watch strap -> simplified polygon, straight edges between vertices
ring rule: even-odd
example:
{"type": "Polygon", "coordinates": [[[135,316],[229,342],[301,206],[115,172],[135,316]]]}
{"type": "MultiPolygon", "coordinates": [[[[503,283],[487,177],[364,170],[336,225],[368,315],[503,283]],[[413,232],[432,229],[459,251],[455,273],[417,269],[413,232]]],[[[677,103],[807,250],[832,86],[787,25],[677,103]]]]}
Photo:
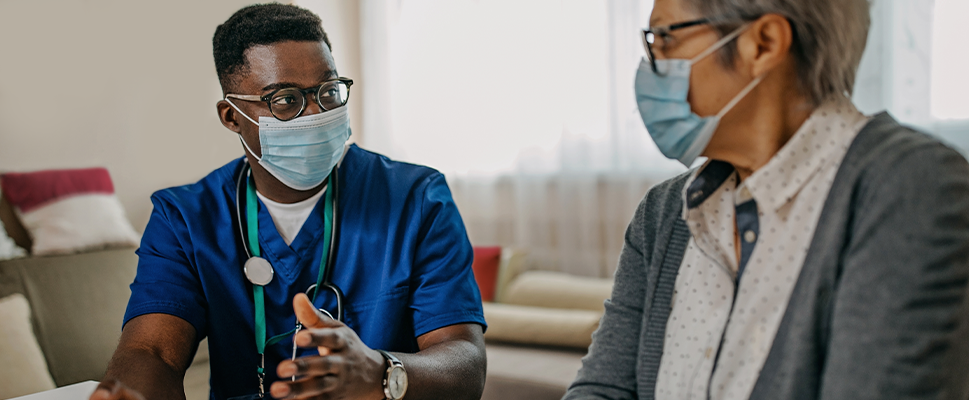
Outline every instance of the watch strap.
{"type": "Polygon", "coordinates": [[[375,350],[382,354],[384,358],[388,361],[388,367],[390,367],[394,365],[397,365],[403,367],[402,363],[397,357],[386,351],[378,349],[375,350]]]}

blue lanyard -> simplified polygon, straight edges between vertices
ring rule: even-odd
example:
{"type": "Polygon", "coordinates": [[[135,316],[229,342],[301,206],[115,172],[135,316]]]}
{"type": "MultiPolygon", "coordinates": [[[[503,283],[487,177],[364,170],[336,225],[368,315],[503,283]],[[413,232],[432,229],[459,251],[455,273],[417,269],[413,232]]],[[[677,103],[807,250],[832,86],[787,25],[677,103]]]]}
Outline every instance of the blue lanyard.
{"type": "MultiPolygon", "coordinates": [[[[271,337],[266,341],[265,298],[263,286],[254,284],[252,286],[255,312],[254,322],[255,326],[255,338],[257,351],[260,356],[260,364],[257,368],[260,382],[260,397],[264,396],[263,383],[265,372],[265,348],[272,345],[293,334],[297,329],[271,337]]],[[[323,246],[317,282],[311,297],[314,303],[325,277],[327,262],[330,252],[330,246],[333,227],[333,197],[334,187],[325,189],[324,200],[324,227],[323,246]]],[[[252,257],[262,257],[258,241],[258,202],[251,175],[247,182],[246,197],[248,242],[252,257]]],[[[333,185],[335,181],[331,179],[329,184],[333,185]]],[[[335,174],[336,170],[331,175],[335,174]]]]}

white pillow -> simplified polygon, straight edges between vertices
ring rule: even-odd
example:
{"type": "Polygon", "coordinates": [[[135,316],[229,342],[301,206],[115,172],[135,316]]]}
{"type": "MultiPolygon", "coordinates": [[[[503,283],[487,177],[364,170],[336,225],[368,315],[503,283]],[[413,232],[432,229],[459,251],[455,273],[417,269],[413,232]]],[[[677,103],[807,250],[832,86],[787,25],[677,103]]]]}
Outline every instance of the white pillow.
{"type": "Polygon", "coordinates": [[[46,361],[34,335],[31,325],[29,304],[22,294],[15,294],[10,296],[0,299],[0,354],[0,399],[7,399],[52,389],[56,387],[47,367],[46,361]]]}
{"type": "Polygon", "coordinates": [[[118,247],[138,246],[139,237],[126,218],[121,204],[115,195],[93,194],[82,194],[72,196],[46,205],[28,212],[16,212],[19,218],[32,237],[33,243],[32,253],[36,256],[67,254],[118,247]]]}

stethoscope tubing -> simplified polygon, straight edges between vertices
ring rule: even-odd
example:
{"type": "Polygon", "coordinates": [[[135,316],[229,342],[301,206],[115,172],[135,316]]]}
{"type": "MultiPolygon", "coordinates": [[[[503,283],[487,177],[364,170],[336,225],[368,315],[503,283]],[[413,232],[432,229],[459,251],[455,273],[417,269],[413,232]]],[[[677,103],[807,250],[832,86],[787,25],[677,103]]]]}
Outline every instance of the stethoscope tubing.
{"type": "Polygon", "coordinates": [[[241,191],[242,183],[249,175],[250,168],[247,161],[244,162],[240,171],[237,176],[236,193],[236,197],[235,201],[238,226],[240,235],[240,239],[243,244],[244,249],[246,253],[247,259],[253,257],[249,247],[242,218],[241,207],[241,199],[242,195],[241,191]]]}
{"type": "MultiPolygon", "coordinates": [[[[332,283],[333,266],[336,258],[339,232],[339,204],[340,188],[337,169],[331,175],[328,190],[332,190],[333,207],[331,226],[331,233],[329,239],[329,247],[323,267],[326,268],[321,286],[333,292],[336,297],[337,305],[337,314],[335,318],[339,321],[344,321],[344,310],[343,303],[344,295],[341,289],[332,283]]],[[[252,258],[252,252],[249,246],[245,227],[243,222],[241,202],[243,182],[247,180],[251,170],[247,162],[244,162],[237,177],[235,206],[240,238],[248,258],[252,258]]],[[[318,288],[315,283],[307,291],[307,295],[315,300],[318,288]],[[309,293],[312,288],[313,294],[309,293]]]]}

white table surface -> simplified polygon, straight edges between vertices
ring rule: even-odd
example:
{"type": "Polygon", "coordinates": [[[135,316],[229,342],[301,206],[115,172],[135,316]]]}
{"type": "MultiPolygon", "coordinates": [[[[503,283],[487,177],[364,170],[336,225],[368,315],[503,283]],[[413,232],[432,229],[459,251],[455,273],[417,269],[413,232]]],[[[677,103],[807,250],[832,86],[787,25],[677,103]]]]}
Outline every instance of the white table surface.
{"type": "Polygon", "coordinates": [[[98,382],[94,381],[87,381],[42,392],[15,398],[10,400],[87,400],[97,387],[98,382]]]}

